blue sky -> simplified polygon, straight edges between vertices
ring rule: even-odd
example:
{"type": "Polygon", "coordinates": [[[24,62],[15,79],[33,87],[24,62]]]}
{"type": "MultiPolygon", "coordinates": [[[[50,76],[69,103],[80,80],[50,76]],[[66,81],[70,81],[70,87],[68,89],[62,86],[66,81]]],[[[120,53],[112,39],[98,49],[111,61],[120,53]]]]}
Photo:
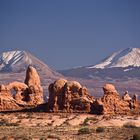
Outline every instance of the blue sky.
{"type": "Polygon", "coordinates": [[[109,55],[113,52],[130,47],[140,47],[140,0],[0,0],[0,52],[11,50],[25,50],[30,52],[39,58],[50,66],[55,69],[65,69],[78,66],[83,66],[87,65],[96,64],[105,57],[109,55]]]}

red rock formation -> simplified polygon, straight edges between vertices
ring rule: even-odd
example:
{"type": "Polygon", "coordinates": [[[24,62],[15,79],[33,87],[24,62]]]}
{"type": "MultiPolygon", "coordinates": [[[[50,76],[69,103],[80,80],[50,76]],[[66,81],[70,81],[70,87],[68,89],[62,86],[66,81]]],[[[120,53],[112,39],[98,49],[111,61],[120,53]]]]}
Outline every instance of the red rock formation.
{"type": "Polygon", "coordinates": [[[12,111],[21,109],[18,105],[16,101],[12,96],[11,94],[4,85],[0,85],[0,111],[12,111]]]}
{"type": "Polygon", "coordinates": [[[53,111],[54,112],[62,111],[65,112],[78,112],[76,111],[85,112],[90,112],[90,103],[94,102],[93,101],[93,98],[89,95],[87,90],[86,88],[81,86],[78,82],[74,81],[68,81],[64,79],[60,79],[54,82],[55,83],[50,84],[49,89],[49,100],[48,105],[49,103],[49,109],[53,111]]]}
{"type": "MultiPolygon", "coordinates": [[[[49,99],[47,104],[50,112],[60,112],[58,111],[67,112],[90,112],[96,114],[126,114],[136,110],[139,109],[139,103],[137,95],[134,95],[133,99],[129,95],[127,91],[124,96],[121,98],[119,94],[115,88],[114,85],[110,84],[105,84],[103,88],[104,93],[103,97],[100,98],[96,100],[91,96],[90,96],[86,87],[81,86],[79,82],[73,81],[68,81],[64,79],[60,79],[58,80],[57,80],[49,86],[48,91],[49,89],[49,99]]],[[[13,82],[7,85],[0,85],[0,111],[12,111],[25,109],[26,107],[30,108],[35,107],[39,107],[40,109],[45,106],[39,105],[44,102],[43,97],[43,91],[38,73],[37,73],[36,69],[31,66],[29,66],[26,73],[25,83],[17,82],[13,82]]]]}
{"type": "Polygon", "coordinates": [[[13,98],[18,102],[16,103],[23,104],[27,104],[25,103],[29,100],[27,99],[28,97],[27,98],[28,94],[26,91],[28,88],[29,87],[25,84],[20,82],[13,82],[11,83],[6,86],[8,90],[9,91],[10,91],[13,96],[13,98]]]}
{"type": "Polygon", "coordinates": [[[132,98],[131,107],[134,109],[138,109],[139,107],[139,102],[138,97],[135,93],[134,96],[132,98]]]}
{"type": "Polygon", "coordinates": [[[103,102],[101,101],[101,97],[100,99],[97,99],[92,103],[91,108],[91,113],[99,115],[104,114],[104,108],[105,110],[103,102]]]}
{"type": "Polygon", "coordinates": [[[92,113],[97,114],[126,114],[131,112],[132,106],[134,109],[134,103],[136,106],[136,100],[131,101],[129,96],[127,92],[124,96],[122,100],[115,88],[114,85],[108,84],[106,84],[103,88],[104,92],[104,96],[100,98],[94,102],[93,102],[91,110],[92,113]]]}
{"type": "Polygon", "coordinates": [[[25,83],[18,82],[14,82],[10,83],[9,84],[4,86],[5,85],[0,85],[0,111],[9,111],[25,109],[25,106],[29,106],[30,109],[30,106],[35,106],[43,103],[44,102],[43,97],[43,89],[42,89],[39,76],[35,68],[29,66],[27,70],[26,76],[25,83]]]}
{"type": "Polygon", "coordinates": [[[54,82],[55,83],[50,84],[48,89],[49,91],[49,100],[48,101],[49,109],[55,112],[58,112],[58,110],[61,110],[62,106],[62,98],[63,100],[62,96],[64,88],[64,86],[67,81],[66,79],[59,79],[54,82]]]}
{"type": "Polygon", "coordinates": [[[127,90],[122,98],[124,101],[128,101],[128,102],[132,101],[132,99],[129,95],[127,90]]]}
{"type": "Polygon", "coordinates": [[[28,104],[31,105],[35,105],[42,104],[44,102],[43,97],[43,88],[41,86],[40,78],[35,68],[31,66],[29,66],[26,72],[25,84],[29,87],[28,92],[29,92],[28,95],[29,93],[28,104]]]}

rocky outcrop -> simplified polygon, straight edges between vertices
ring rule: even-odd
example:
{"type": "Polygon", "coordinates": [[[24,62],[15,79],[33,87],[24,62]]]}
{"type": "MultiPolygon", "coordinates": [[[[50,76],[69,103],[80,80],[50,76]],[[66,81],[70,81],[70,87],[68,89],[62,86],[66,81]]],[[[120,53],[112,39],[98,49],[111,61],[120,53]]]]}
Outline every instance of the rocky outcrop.
{"type": "Polygon", "coordinates": [[[64,86],[67,82],[67,80],[65,79],[59,79],[54,82],[55,83],[50,84],[48,89],[49,91],[49,101],[48,99],[49,110],[52,110],[54,112],[58,112],[58,110],[62,110],[63,107],[62,106],[63,98],[64,86]]]}
{"type": "Polygon", "coordinates": [[[101,98],[95,100],[89,93],[86,87],[82,86],[79,82],[75,81],[68,81],[65,79],[59,79],[49,85],[48,89],[49,91],[49,98],[47,103],[43,104],[44,103],[43,96],[43,89],[41,85],[40,78],[35,68],[31,66],[29,66],[26,73],[25,83],[17,82],[13,82],[6,85],[0,85],[0,111],[13,111],[25,109],[38,110],[42,110],[46,111],[46,107],[49,112],[69,112],[67,113],[76,112],[86,112],[86,113],[90,112],[94,114],[126,114],[130,113],[134,111],[136,112],[140,112],[140,107],[137,95],[135,95],[131,98],[128,93],[129,92],[125,92],[124,96],[121,98],[114,85],[110,84],[105,84],[103,88],[104,94],[101,98]]]}
{"type": "Polygon", "coordinates": [[[94,102],[93,103],[91,108],[91,112],[95,114],[125,114],[130,113],[132,109],[137,109],[139,105],[138,100],[134,97],[136,99],[131,99],[127,92],[125,94],[122,99],[119,95],[119,94],[115,88],[114,85],[110,84],[105,84],[107,85],[104,85],[103,89],[104,93],[103,97],[102,97],[98,99],[94,102]]]}
{"type": "Polygon", "coordinates": [[[132,99],[129,95],[127,90],[122,98],[124,101],[129,101],[127,102],[132,101],[132,99]]]}
{"type": "Polygon", "coordinates": [[[105,84],[103,87],[104,94],[107,95],[111,94],[118,95],[119,95],[116,90],[114,85],[110,84],[105,84]]]}
{"type": "Polygon", "coordinates": [[[0,85],[0,111],[12,111],[21,109],[18,105],[16,101],[13,97],[11,93],[8,91],[7,87],[3,86],[5,85],[0,85]]]}
{"type": "Polygon", "coordinates": [[[20,82],[16,82],[16,81],[11,83],[7,85],[6,86],[7,90],[8,90],[16,101],[17,103],[22,104],[26,104],[26,101],[28,101],[27,97],[28,99],[28,93],[26,92],[28,88],[29,87],[25,84],[20,82]]]}
{"type": "Polygon", "coordinates": [[[42,104],[44,102],[43,97],[43,88],[41,86],[40,78],[35,68],[31,66],[29,66],[26,72],[25,84],[28,86],[28,94],[29,98],[28,100],[28,104],[33,105],[42,104]]]}
{"type": "Polygon", "coordinates": [[[67,112],[90,112],[90,105],[93,101],[93,97],[90,96],[86,88],[81,86],[80,83],[79,83],[75,81],[68,81],[64,79],[58,79],[60,80],[56,80],[54,83],[50,84],[49,89],[49,100],[48,102],[49,106],[49,110],[55,112],[60,112],[58,111],[67,112]]]}
{"type": "Polygon", "coordinates": [[[138,97],[135,93],[133,97],[132,96],[131,108],[134,109],[138,109],[139,107],[139,102],[138,97]]]}
{"type": "Polygon", "coordinates": [[[44,102],[43,97],[43,89],[42,89],[39,76],[36,70],[36,69],[31,66],[29,66],[27,70],[26,75],[25,83],[17,82],[16,81],[8,84],[9,85],[0,85],[0,111],[8,111],[21,110],[26,108],[24,107],[31,106],[35,106],[43,103],[44,102]]]}

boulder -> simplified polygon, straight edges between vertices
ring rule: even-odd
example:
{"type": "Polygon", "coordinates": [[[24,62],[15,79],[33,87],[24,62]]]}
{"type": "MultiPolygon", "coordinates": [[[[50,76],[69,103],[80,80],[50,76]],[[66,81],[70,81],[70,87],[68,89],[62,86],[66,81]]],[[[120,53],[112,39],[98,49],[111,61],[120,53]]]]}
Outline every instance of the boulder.
{"type": "Polygon", "coordinates": [[[105,84],[103,87],[104,94],[114,94],[112,93],[118,94],[116,90],[114,85],[112,84],[105,84]]]}

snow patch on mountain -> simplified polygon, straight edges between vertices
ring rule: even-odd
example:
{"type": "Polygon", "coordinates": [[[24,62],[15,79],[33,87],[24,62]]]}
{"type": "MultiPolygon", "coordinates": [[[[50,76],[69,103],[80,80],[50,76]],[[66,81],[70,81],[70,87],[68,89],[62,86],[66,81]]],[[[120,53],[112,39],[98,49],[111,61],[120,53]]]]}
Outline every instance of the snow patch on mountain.
{"type": "MultiPolygon", "coordinates": [[[[26,55],[25,52],[26,51],[8,51],[10,52],[5,52],[1,54],[0,59],[0,63],[5,64],[11,64],[11,65],[15,64],[19,61],[26,55]]],[[[26,61],[29,61],[28,57],[25,57],[26,61]]]]}
{"type": "Polygon", "coordinates": [[[108,58],[103,60],[102,62],[98,64],[93,66],[87,67],[85,67],[89,69],[94,68],[98,68],[102,69],[109,68],[122,67],[122,68],[130,66],[136,67],[140,67],[140,48],[127,48],[127,49],[119,51],[114,53],[109,57],[108,58]]]}
{"type": "Polygon", "coordinates": [[[28,54],[24,51],[20,51],[16,50],[18,51],[13,51],[3,52],[0,56],[0,71],[9,71],[11,70],[16,66],[17,69],[24,69],[25,66],[26,68],[26,66],[31,64],[32,62],[32,61],[28,56],[28,54]]]}
{"type": "Polygon", "coordinates": [[[134,69],[132,68],[128,68],[130,69],[125,69],[122,71],[126,72],[134,69]]]}

